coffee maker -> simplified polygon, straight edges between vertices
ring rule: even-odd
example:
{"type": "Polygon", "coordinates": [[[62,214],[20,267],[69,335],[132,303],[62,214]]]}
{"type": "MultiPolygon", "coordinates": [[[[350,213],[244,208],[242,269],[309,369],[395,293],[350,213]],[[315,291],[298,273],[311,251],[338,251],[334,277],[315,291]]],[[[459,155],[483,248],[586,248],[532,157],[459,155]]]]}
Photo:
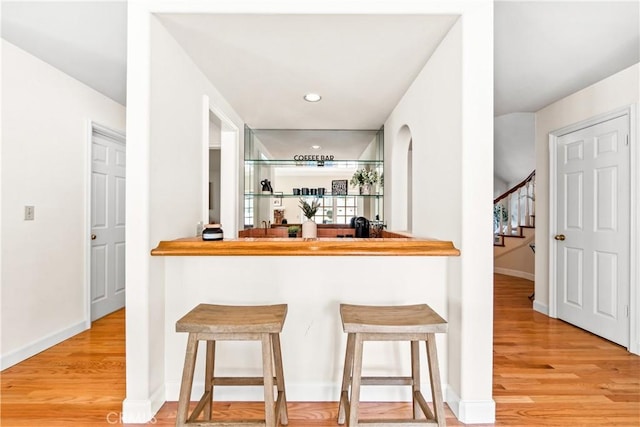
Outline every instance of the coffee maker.
{"type": "Polygon", "coordinates": [[[363,217],[357,217],[353,222],[355,229],[355,238],[368,238],[370,230],[370,222],[367,218],[363,217]]]}

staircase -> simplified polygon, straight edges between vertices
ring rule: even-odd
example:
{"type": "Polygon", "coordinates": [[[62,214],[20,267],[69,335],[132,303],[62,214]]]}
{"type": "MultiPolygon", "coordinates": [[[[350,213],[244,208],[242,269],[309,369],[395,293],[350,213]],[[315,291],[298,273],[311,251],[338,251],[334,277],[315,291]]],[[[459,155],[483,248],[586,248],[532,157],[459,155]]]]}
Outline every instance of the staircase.
{"type": "Polygon", "coordinates": [[[494,272],[534,280],[534,265],[535,229],[535,170],[529,176],[494,200],[494,272]]]}

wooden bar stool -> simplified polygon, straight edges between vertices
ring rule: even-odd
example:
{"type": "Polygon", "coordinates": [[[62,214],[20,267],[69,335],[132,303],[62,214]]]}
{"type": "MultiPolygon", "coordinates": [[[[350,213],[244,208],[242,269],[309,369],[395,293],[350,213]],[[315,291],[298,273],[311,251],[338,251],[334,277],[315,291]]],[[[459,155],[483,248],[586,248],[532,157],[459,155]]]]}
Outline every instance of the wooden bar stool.
{"type": "Polygon", "coordinates": [[[279,333],[281,332],[287,312],[287,304],[263,306],[235,306],[200,304],[176,322],[176,332],[189,332],[175,426],[195,425],[200,426],[231,426],[235,425],[275,427],[279,419],[282,425],[288,424],[288,417],[279,333]],[[212,421],[213,386],[264,386],[265,419],[258,421],[249,420],[219,421],[212,421]],[[253,340],[262,342],[262,355],[263,377],[215,377],[214,372],[215,350],[216,341],[238,341],[240,340],[253,340]],[[188,414],[199,340],[206,341],[205,389],[203,394],[191,415],[188,414]],[[204,410],[205,420],[196,420],[204,410]],[[277,399],[274,404],[274,385],[277,389],[277,399]],[[275,365],[275,377],[273,371],[275,365]]]}
{"type": "Polygon", "coordinates": [[[348,334],[345,360],[338,415],[338,424],[343,424],[347,419],[349,427],[359,426],[358,416],[361,385],[401,385],[412,386],[413,419],[404,420],[400,419],[388,420],[377,419],[362,421],[369,426],[419,426],[430,425],[445,426],[445,417],[435,340],[435,333],[443,333],[447,331],[447,323],[426,304],[402,306],[367,306],[340,304],[340,311],[344,332],[348,334]],[[412,377],[362,377],[362,365],[363,345],[364,341],[411,341],[411,359],[412,377]],[[420,376],[419,341],[425,341],[433,402],[433,411],[429,408],[420,388],[420,376]],[[418,419],[421,411],[427,419],[418,419]]]}

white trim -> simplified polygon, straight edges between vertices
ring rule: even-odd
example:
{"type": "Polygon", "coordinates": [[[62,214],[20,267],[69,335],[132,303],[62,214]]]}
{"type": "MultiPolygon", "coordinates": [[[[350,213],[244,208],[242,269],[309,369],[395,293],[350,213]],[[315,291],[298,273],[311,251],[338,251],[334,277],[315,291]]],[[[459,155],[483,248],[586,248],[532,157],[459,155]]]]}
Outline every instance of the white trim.
{"type": "MultiPolygon", "coordinates": [[[[629,213],[630,217],[629,288],[629,331],[628,350],[633,353],[640,354],[640,331],[637,325],[638,321],[638,286],[640,282],[638,267],[631,261],[637,259],[638,249],[638,206],[639,186],[637,182],[640,162],[639,153],[635,146],[637,142],[637,106],[633,104],[610,112],[597,115],[591,118],[556,130],[549,133],[549,237],[550,242],[549,249],[549,304],[546,308],[550,317],[557,318],[557,287],[556,274],[557,246],[553,242],[552,237],[557,229],[556,213],[557,163],[556,149],[558,139],[562,136],[604,122],[621,117],[627,116],[629,121],[630,155],[630,200],[629,213]]],[[[534,310],[544,313],[545,305],[534,302],[534,310]]]]}
{"type": "Polygon", "coordinates": [[[210,101],[209,96],[205,94],[202,97],[202,149],[201,157],[202,177],[202,194],[201,198],[202,204],[201,219],[205,225],[209,223],[209,208],[208,204],[209,196],[209,166],[210,124],[210,101]]]}
{"type": "Polygon", "coordinates": [[[73,325],[58,331],[28,344],[9,353],[2,356],[0,360],[0,370],[3,370],[23,361],[47,349],[60,343],[65,340],[74,336],[88,329],[86,326],[86,322],[83,320],[73,325]]]}
{"type": "Polygon", "coordinates": [[[494,267],[494,273],[495,273],[521,278],[532,281],[535,281],[535,275],[532,273],[525,272],[521,271],[498,267],[494,267]]]}
{"type": "Polygon", "coordinates": [[[102,125],[98,123],[92,121],[91,123],[92,127],[92,131],[98,134],[121,144],[126,144],[126,137],[124,132],[109,128],[102,125]]]}
{"type": "MultiPolygon", "coordinates": [[[[92,193],[91,189],[92,173],[92,146],[93,124],[92,120],[87,120],[86,125],[85,161],[84,186],[84,224],[85,236],[91,236],[91,215],[92,193]]],[[[88,329],[91,327],[91,239],[85,239],[83,247],[84,289],[84,313],[85,328],[88,329]]]]}
{"type": "Polygon", "coordinates": [[[468,424],[476,424],[495,423],[495,413],[496,405],[494,400],[462,400],[451,387],[447,387],[445,400],[457,419],[463,423],[468,424]]]}
{"type": "Polygon", "coordinates": [[[123,403],[121,418],[121,423],[145,424],[145,423],[154,424],[156,423],[155,415],[166,401],[165,394],[165,388],[162,386],[152,393],[149,399],[137,400],[126,398],[123,403]]]}
{"type": "Polygon", "coordinates": [[[549,316],[549,306],[546,305],[542,303],[537,300],[534,300],[533,305],[533,309],[538,312],[543,314],[549,316]]]}
{"type": "MultiPolygon", "coordinates": [[[[640,195],[640,150],[638,146],[638,127],[640,118],[638,115],[638,105],[634,104],[629,107],[630,117],[629,135],[630,141],[630,214],[630,260],[637,260],[639,255],[640,247],[640,207],[639,203],[640,195]]],[[[630,324],[629,331],[630,337],[628,350],[640,356],[640,269],[636,262],[630,262],[630,283],[629,318],[630,324]]]]}

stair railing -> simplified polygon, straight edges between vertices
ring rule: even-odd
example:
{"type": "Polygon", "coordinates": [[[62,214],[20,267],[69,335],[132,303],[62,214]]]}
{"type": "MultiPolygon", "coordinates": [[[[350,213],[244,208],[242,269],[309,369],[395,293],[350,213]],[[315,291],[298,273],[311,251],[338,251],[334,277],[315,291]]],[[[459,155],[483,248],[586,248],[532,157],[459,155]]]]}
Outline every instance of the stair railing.
{"type": "Polygon", "coordinates": [[[494,238],[496,241],[503,235],[512,235],[520,233],[520,227],[533,227],[535,224],[535,169],[528,177],[498,197],[494,199],[494,238]]]}

